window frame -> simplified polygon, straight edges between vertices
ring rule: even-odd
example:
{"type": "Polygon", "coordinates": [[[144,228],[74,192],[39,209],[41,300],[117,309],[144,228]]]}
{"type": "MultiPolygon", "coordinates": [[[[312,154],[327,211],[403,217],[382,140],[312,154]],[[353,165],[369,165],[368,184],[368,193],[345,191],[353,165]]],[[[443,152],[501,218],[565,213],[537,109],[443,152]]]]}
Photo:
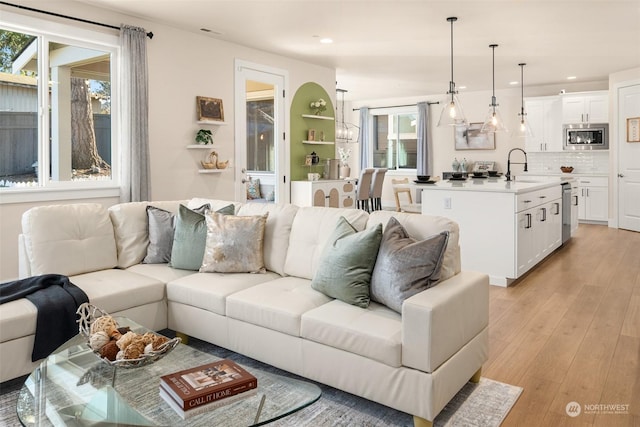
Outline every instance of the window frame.
{"type": "MultiPolygon", "coordinates": [[[[373,159],[375,148],[374,133],[377,131],[374,128],[374,116],[387,116],[394,115],[413,114],[417,115],[418,113],[417,105],[408,105],[410,106],[394,107],[382,107],[369,110],[370,130],[369,139],[370,143],[367,163],[373,167],[373,159]]],[[[389,175],[396,175],[401,176],[417,174],[417,168],[404,168],[400,169],[396,167],[394,169],[388,168],[387,173],[389,175]]]]}
{"type": "Polygon", "coordinates": [[[38,91],[37,95],[38,109],[38,163],[49,166],[51,155],[48,142],[50,121],[48,112],[50,106],[48,90],[43,90],[42,81],[50,81],[48,47],[50,43],[63,43],[69,45],[110,52],[111,112],[111,179],[102,181],[50,181],[48,174],[38,174],[38,184],[34,187],[0,187],[0,204],[95,198],[118,197],[120,192],[121,148],[119,142],[121,138],[121,119],[119,105],[120,99],[120,70],[121,52],[119,34],[115,34],[75,27],[70,25],[4,11],[0,19],[0,29],[28,34],[36,37],[38,53],[38,91]]]}

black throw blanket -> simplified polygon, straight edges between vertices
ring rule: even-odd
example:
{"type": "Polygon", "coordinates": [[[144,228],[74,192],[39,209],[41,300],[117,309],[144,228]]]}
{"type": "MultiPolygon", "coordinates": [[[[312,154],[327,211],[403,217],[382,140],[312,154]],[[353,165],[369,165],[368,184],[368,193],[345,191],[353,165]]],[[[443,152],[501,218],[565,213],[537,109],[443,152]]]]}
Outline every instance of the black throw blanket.
{"type": "Polygon", "coordinates": [[[76,311],[81,304],[88,301],[87,295],[78,287],[70,282],[67,276],[55,274],[48,274],[0,284],[0,304],[25,297],[36,306],[38,312],[35,339],[32,355],[32,362],[49,356],[54,350],[74,336],[78,334],[77,316],[76,311]]]}

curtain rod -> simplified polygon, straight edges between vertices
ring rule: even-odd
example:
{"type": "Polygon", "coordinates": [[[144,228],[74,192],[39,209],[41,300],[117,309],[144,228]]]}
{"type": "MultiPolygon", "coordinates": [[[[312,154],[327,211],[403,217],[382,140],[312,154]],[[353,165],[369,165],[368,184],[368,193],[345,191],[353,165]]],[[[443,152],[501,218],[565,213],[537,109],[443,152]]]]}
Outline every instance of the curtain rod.
{"type": "MultiPolygon", "coordinates": [[[[37,9],[25,6],[8,3],[9,2],[0,1],[0,4],[15,7],[21,9],[53,16],[64,18],[81,22],[95,25],[113,29],[120,30],[120,27],[84,19],[70,16],[47,11],[37,9]]],[[[151,40],[153,37],[153,32],[147,32],[146,34],[151,40]]]]}
{"type": "MultiPolygon", "coordinates": [[[[392,108],[407,107],[411,106],[415,106],[418,104],[406,104],[404,105],[387,106],[381,107],[369,107],[367,108],[374,109],[392,108]]],[[[432,105],[439,104],[439,101],[434,101],[436,102],[427,102],[427,105],[432,105]]],[[[361,109],[359,108],[353,108],[352,111],[358,111],[361,109]]]]}

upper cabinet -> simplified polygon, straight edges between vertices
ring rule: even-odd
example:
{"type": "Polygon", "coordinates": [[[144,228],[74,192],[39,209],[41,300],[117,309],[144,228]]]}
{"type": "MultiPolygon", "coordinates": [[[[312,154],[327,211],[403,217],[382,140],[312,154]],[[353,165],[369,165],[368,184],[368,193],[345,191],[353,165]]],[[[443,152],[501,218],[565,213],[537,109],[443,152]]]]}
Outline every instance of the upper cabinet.
{"type": "Polygon", "coordinates": [[[597,91],[595,92],[587,92],[571,94],[566,94],[562,96],[562,120],[564,124],[579,123],[608,123],[609,119],[608,115],[609,111],[608,91],[597,91]]]}
{"type": "Polygon", "coordinates": [[[559,96],[549,96],[547,97],[537,97],[525,99],[525,108],[527,116],[533,135],[532,137],[527,137],[525,141],[525,148],[527,152],[556,152],[563,151],[562,142],[562,124],[561,120],[562,108],[562,104],[559,96]]]}

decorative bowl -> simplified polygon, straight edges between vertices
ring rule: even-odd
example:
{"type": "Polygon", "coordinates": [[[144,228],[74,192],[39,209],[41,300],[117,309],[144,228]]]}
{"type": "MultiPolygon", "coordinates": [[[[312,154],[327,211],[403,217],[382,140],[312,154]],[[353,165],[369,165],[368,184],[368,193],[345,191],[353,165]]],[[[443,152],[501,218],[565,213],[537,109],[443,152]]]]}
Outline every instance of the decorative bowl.
{"type": "MultiPolygon", "coordinates": [[[[79,327],[79,333],[86,338],[87,346],[104,362],[112,366],[128,368],[137,368],[151,364],[159,360],[174,349],[182,340],[178,337],[169,339],[154,350],[146,352],[136,359],[122,359],[112,361],[101,355],[99,350],[93,350],[90,343],[91,331],[91,326],[98,319],[105,317],[111,318],[109,314],[94,305],[88,303],[84,303],[78,308],[77,313],[80,317],[78,321],[79,327]]],[[[154,334],[160,337],[167,338],[158,334],[154,334]]]]}
{"type": "Polygon", "coordinates": [[[571,166],[561,166],[560,168],[563,173],[570,173],[575,169],[571,166]]]}
{"type": "Polygon", "coordinates": [[[462,178],[463,174],[459,172],[455,172],[451,174],[452,177],[458,179],[458,178],[462,178]]]}
{"type": "Polygon", "coordinates": [[[480,177],[484,176],[484,173],[479,171],[474,171],[473,174],[474,177],[480,177]]]}
{"type": "Polygon", "coordinates": [[[420,181],[429,181],[430,177],[430,175],[418,175],[417,178],[420,181]]]}
{"type": "Polygon", "coordinates": [[[498,171],[494,170],[489,170],[488,172],[489,176],[494,177],[498,176],[498,171]]]}

